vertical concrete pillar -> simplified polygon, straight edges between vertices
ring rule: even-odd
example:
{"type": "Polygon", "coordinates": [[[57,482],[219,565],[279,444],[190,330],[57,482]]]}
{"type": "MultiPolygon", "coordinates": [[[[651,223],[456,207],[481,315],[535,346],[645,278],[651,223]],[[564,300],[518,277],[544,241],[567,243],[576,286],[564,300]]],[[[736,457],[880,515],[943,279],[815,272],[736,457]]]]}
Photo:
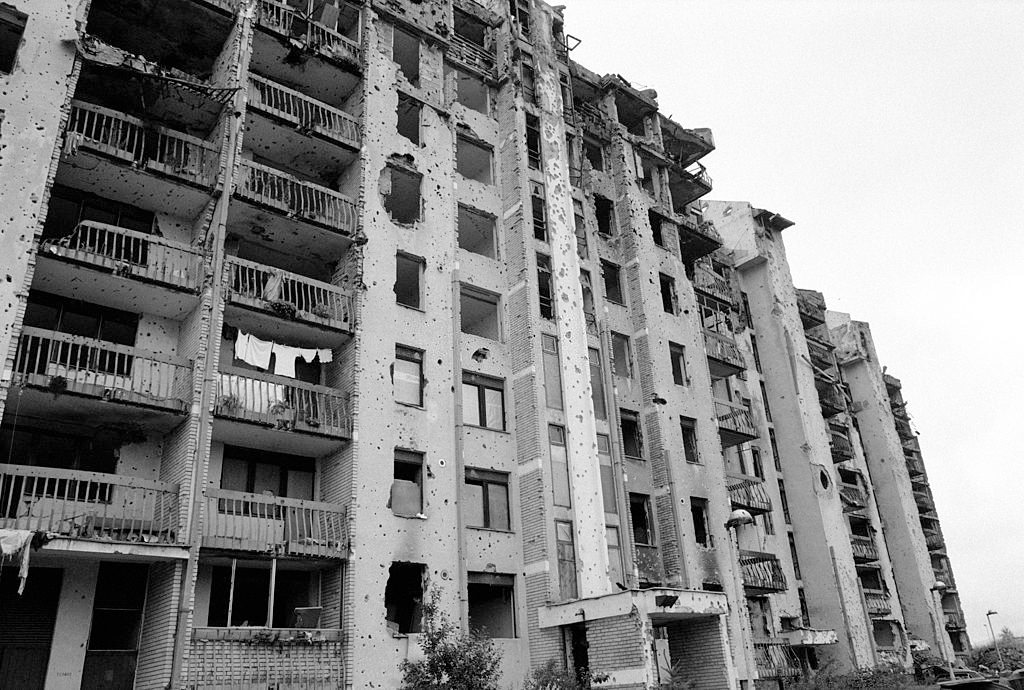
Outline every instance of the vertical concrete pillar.
{"type": "Polygon", "coordinates": [[[99,568],[99,561],[88,561],[63,570],[63,577],[45,685],[50,690],[79,690],[91,626],[91,619],[99,568]]]}

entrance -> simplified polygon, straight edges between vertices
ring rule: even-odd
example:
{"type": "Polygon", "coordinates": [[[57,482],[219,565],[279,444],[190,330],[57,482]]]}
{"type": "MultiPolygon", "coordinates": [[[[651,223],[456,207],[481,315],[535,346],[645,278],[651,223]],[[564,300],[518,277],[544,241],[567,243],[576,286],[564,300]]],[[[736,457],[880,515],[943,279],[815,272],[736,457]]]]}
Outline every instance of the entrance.
{"type": "Polygon", "coordinates": [[[25,690],[44,690],[46,675],[61,588],[62,574],[61,569],[32,567],[22,595],[17,593],[20,581],[17,568],[0,568],[0,688],[17,688],[25,690]]]}

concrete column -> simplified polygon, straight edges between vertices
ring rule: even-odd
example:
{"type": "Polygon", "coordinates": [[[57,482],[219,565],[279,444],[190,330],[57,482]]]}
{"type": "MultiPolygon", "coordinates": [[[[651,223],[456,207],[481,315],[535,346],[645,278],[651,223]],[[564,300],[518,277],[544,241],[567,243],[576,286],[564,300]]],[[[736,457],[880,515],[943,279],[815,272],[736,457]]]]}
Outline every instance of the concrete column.
{"type": "Polygon", "coordinates": [[[45,685],[50,690],[79,690],[81,682],[91,625],[91,619],[99,568],[99,561],[88,561],[63,570],[63,577],[45,685]]]}

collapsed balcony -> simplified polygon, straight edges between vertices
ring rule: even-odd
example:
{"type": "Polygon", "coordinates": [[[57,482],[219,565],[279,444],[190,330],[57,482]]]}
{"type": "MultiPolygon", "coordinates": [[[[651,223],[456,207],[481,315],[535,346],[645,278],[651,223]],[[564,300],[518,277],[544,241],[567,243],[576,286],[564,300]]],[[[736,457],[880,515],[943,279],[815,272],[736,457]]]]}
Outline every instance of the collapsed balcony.
{"type": "Polygon", "coordinates": [[[939,530],[935,529],[925,529],[923,531],[926,545],[929,551],[935,553],[945,553],[945,545],[943,536],[939,530]]]}
{"type": "Polygon", "coordinates": [[[728,490],[732,507],[736,509],[745,509],[753,515],[771,512],[772,508],[772,502],[762,480],[757,478],[744,478],[737,483],[729,485],[728,490]]]}
{"type": "Polygon", "coordinates": [[[809,330],[821,325],[825,323],[825,316],[826,306],[822,293],[811,290],[801,289],[797,289],[797,302],[798,310],[804,329],[809,330]]]}
{"type": "Polygon", "coordinates": [[[867,496],[863,489],[858,485],[853,485],[842,483],[839,486],[839,492],[844,512],[859,512],[867,509],[867,496]]]}
{"type": "Polygon", "coordinates": [[[678,208],[674,206],[675,218],[678,230],[678,239],[681,257],[684,262],[692,262],[710,254],[723,246],[723,240],[712,222],[703,220],[701,216],[686,208],[678,208]]]}
{"type": "Polygon", "coordinates": [[[823,381],[816,379],[815,384],[817,391],[820,405],[823,416],[827,418],[846,412],[846,401],[845,396],[839,384],[823,381]]]}
{"type": "Polygon", "coordinates": [[[761,594],[785,591],[788,587],[785,576],[778,558],[775,554],[770,553],[741,550],[740,559],[744,588],[751,594],[761,594]]]}
{"type": "MultiPolygon", "coordinates": [[[[834,345],[818,339],[805,333],[810,359],[813,365],[818,369],[825,371],[830,371],[834,365],[833,350],[834,352],[834,345]]],[[[816,370],[816,377],[820,375],[816,370]]]]}
{"type": "Polygon", "coordinates": [[[712,378],[724,378],[738,374],[746,369],[744,358],[731,334],[722,333],[711,329],[703,329],[706,354],[712,378]]]}
{"type": "Polygon", "coordinates": [[[712,188],[712,181],[705,168],[702,164],[696,163],[687,168],[679,166],[668,166],[669,176],[668,183],[673,209],[679,215],[684,215],[686,205],[691,203],[711,192],[712,188]]]}
{"type": "Polygon", "coordinates": [[[748,407],[734,403],[715,399],[716,412],[721,442],[724,449],[759,438],[759,434],[753,421],[751,413],[748,407]]]}
{"type": "Polygon", "coordinates": [[[659,115],[660,119],[660,126],[665,154],[675,165],[686,168],[713,151],[715,146],[711,130],[706,128],[686,129],[663,115],[659,115]]]}
{"type": "Polygon", "coordinates": [[[833,462],[838,463],[846,462],[854,459],[855,455],[853,446],[847,435],[842,431],[832,428],[830,431],[830,449],[833,462]]]}
{"type": "Polygon", "coordinates": [[[925,476],[925,468],[922,459],[914,451],[904,448],[904,457],[908,472],[911,478],[921,478],[925,476]]]}
{"type": "Polygon", "coordinates": [[[777,679],[798,677],[802,672],[800,662],[788,641],[784,639],[775,639],[768,641],[754,641],[754,648],[758,677],[764,679],[777,679]]]}

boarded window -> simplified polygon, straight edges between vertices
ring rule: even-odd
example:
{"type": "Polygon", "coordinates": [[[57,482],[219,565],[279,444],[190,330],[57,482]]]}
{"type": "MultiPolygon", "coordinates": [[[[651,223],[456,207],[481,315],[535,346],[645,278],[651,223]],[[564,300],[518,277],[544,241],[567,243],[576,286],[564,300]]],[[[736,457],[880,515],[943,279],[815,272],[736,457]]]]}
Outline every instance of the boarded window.
{"type": "Polygon", "coordinates": [[[490,258],[496,258],[496,219],[490,215],[460,204],[458,208],[458,244],[461,249],[490,258]]]}
{"type": "Polygon", "coordinates": [[[394,514],[402,516],[415,516],[423,513],[423,461],[424,457],[422,453],[407,450],[395,449],[394,456],[394,472],[389,505],[394,514]]]}

